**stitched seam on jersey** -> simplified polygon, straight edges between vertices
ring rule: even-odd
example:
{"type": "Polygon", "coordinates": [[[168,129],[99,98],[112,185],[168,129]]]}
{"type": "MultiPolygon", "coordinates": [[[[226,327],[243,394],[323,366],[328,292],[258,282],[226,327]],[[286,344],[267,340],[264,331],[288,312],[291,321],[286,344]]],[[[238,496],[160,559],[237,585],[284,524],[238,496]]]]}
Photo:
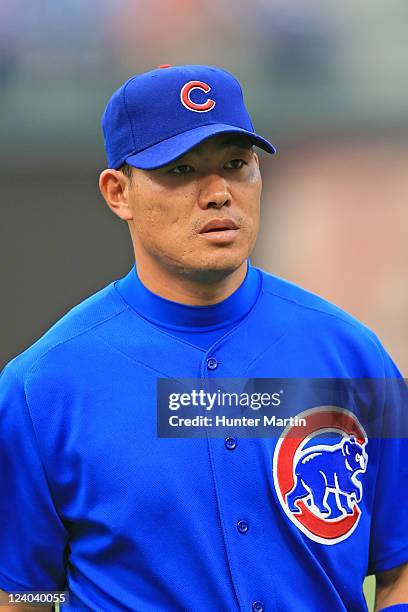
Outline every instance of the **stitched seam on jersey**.
{"type": "Polygon", "coordinates": [[[27,411],[28,419],[31,425],[33,436],[34,443],[36,448],[39,460],[43,470],[44,476],[50,495],[55,512],[59,519],[67,535],[69,535],[69,531],[67,529],[58,509],[57,505],[55,502],[55,498],[50,482],[44,460],[42,455],[40,446],[36,431],[34,425],[31,413],[30,406],[27,395],[26,383],[27,385],[29,380],[25,380],[23,384],[23,389],[24,395],[27,411]]]}
{"type": "Polygon", "coordinates": [[[35,590],[32,586],[28,586],[17,581],[8,577],[4,572],[0,571],[0,576],[2,577],[8,582],[18,587],[21,587],[22,589],[30,591],[31,590],[35,590]]]}
{"type": "Polygon", "coordinates": [[[138,363],[138,364],[143,366],[166,378],[170,378],[169,374],[167,374],[149,365],[134,358],[114,345],[110,344],[104,337],[100,336],[94,332],[97,337],[112,349],[113,349],[134,363],[138,363]]]}
{"type": "MultiPolygon", "coordinates": [[[[207,448],[209,460],[216,505],[218,512],[217,514],[221,532],[222,539],[224,543],[226,562],[234,593],[239,609],[242,610],[238,585],[235,580],[232,569],[232,558],[230,554],[230,550],[227,536],[224,525],[225,525],[225,520],[223,520],[223,513],[218,490],[217,481],[215,475],[215,471],[210,442],[207,429],[205,429],[207,448]]],[[[210,380],[207,371],[205,370],[204,359],[201,364],[200,373],[202,379],[210,380]]]]}
{"type": "Polygon", "coordinates": [[[263,290],[263,277],[261,273],[257,267],[256,269],[260,278],[260,289],[257,298],[255,302],[244,318],[237,323],[233,328],[229,330],[220,338],[207,349],[206,353],[210,353],[224,344],[226,340],[230,339],[233,334],[238,332],[241,326],[248,321],[253,314],[260,301],[263,290]]]}
{"type": "MultiPolygon", "coordinates": [[[[378,456],[379,458],[376,465],[375,482],[375,488],[373,500],[373,506],[372,519],[370,527],[370,541],[372,541],[372,536],[375,526],[375,515],[378,499],[381,495],[381,491],[379,489],[379,477],[381,457],[383,452],[384,443],[384,439],[382,436],[379,441],[378,456]]],[[[384,557],[379,557],[381,558],[371,560],[369,555],[368,564],[370,569],[387,561],[395,556],[397,556],[406,550],[408,550],[408,545],[396,552],[390,553],[384,557]]],[[[383,412],[382,416],[383,418],[382,422],[384,425],[385,415],[386,396],[387,392],[385,386],[382,406],[383,412]]],[[[385,364],[383,350],[380,351],[383,367],[383,377],[385,381],[385,364]]]]}
{"type": "Polygon", "coordinates": [[[48,349],[42,354],[37,359],[30,367],[27,372],[27,377],[31,374],[40,363],[44,357],[45,357],[54,350],[69,342],[70,342],[87,333],[99,326],[122,314],[126,310],[125,308],[120,311],[102,320],[87,327],[83,330],[65,339],[58,342],[52,346],[48,349]]]}
{"type": "MultiPolygon", "coordinates": [[[[395,552],[390,553],[384,557],[381,557],[377,559],[373,560],[373,561],[370,565],[371,568],[375,567],[376,565],[380,565],[385,562],[389,561],[395,557],[397,557],[406,551],[408,552],[408,545],[407,545],[395,552]]],[[[407,556],[407,560],[408,562],[408,558],[407,556]]]]}
{"type": "Polygon", "coordinates": [[[129,304],[136,314],[137,314],[144,320],[165,331],[168,330],[176,332],[177,331],[190,331],[196,333],[205,333],[209,331],[217,331],[221,330],[226,327],[230,324],[233,325],[238,323],[244,315],[238,317],[231,322],[224,322],[216,324],[207,325],[199,326],[179,325],[175,325],[164,323],[160,321],[143,315],[133,308],[132,304],[129,304]]]}
{"type": "MultiPolygon", "coordinates": [[[[98,600],[105,600],[103,603],[106,604],[106,596],[115,601],[114,603],[110,601],[108,602],[116,607],[109,606],[109,610],[125,612],[142,612],[141,610],[127,607],[124,604],[117,600],[116,596],[110,591],[107,593],[103,590],[102,585],[95,582],[79,568],[75,566],[75,576],[78,583],[85,587],[79,596],[79,593],[74,593],[75,597],[79,600],[83,607],[79,608],[75,607],[72,612],[96,612],[108,610],[105,606],[102,608],[100,604],[91,599],[89,589],[92,588],[92,598],[96,593],[98,600]]],[[[73,593],[72,587],[68,582],[66,589],[73,593]]],[[[65,605],[61,608],[64,610],[65,605]]]]}
{"type": "MultiPolygon", "coordinates": [[[[216,505],[218,511],[217,515],[220,527],[222,539],[224,543],[226,562],[233,590],[239,610],[242,610],[239,593],[238,583],[236,584],[232,570],[232,565],[230,551],[227,536],[224,525],[225,525],[225,520],[223,520],[223,515],[217,483],[215,475],[215,470],[210,442],[207,429],[205,429],[205,438],[207,442],[207,448],[209,460],[216,505]]],[[[208,380],[210,380],[208,373],[205,366],[205,360],[202,360],[200,370],[201,378],[208,380]]]]}
{"type": "MultiPolygon", "coordinates": [[[[63,521],[57,509],[52,492],[48,476],[43,459],[41,454],[37,436],[32,419],[31,414],[30,408],[27,396],[26,385],[26,381],[23,380],[21,385],[24,397],[26,409],[25,411],[32,429],[32,437],[36,451],[38,456],[39,462],[42,468],[44,477],[51,496],[53,507],[64,529],[68,533],[65,526],[63,521]]],[[[9,373],[14,379],[19,385],[20,383],[15,373],[10,369],[9,373]]]]}
{"type": "MultiPolygon", "coordinates": [[[[265,549],[263,553],[268,560],[269,558],[270,568],[276,568],[275,556],[272,551],[270,546],[267,546],[268,539],[267,536],[264,522],[259,521],[258,528],[262,534],[262,540],[265,549]]],[[[278,502],[278,512],[280,507],[274,486],[273,474],[269,475],[270,470],[268,470],[268,476],[272,478],[267,480],[265,496],[271,499],[269,503],[275,507],[278,502]]],[[[269,583],[271,590],[272,610],[275,612],[279,611],[277,595],[279,589],[275,577],[275,572],[272,570],[269,583]]],[[[250,438],[247,440],[249,447],[255,449],[258,445],[259,439],[250,438]]],[[[270,516],[272,520],[272,513],[270,516]]],[[[268,503],[266,500],[264,503],[268,503]]]]}
{"type": "Polygon", "coordinates": [[[129,311],[138,318],[142,320],[144,324],[153,327],[157,331],[162,334],[176,341],[198,350],[204,354],[208,351],[207,350],[193,344],[175,335],[170,334],[147,319],[143,317],[129,304],[126,301],[122,296],[120,292],[116,287],[116,281],[114,285],[116,292],[120,299],[129,311]]]}
{"type": "Polygon", "coordinates": [[[347,317],[340,314],[331,313],[324,310],[320,308],[303,304],[294,299],[282,296],[270,290],[271,289],[264,288],[265,293],[267,293],[275,297],[286,301],[296,305],[301,308],[317,312],[324,315],[334,318],[337,320],[341,321],[362,333],[369,339],[379,348],[380,343],[376,335],[372,331],[368,329],[362,324],[354,323],[353,321],[349,321],[347,317]]]}
{"type": "Polygon", "coordinates": [[[145,318],[136,311],[131,307],[130,307],[132,314],[136,315],[138,318],[142,319],[144,323],[148,323],[150,327],[151,326],[156,330],[167,337],[182,343],[188,346],[199,350],[204,353],[206,353],[206,350],[199,346],[191,343],[184,339],[172,334],[164,329],[163,329],[154,323],[145,318]]]}
{"type": "MultiPolygon", "coordinates": [[[[382,436],[379,441],[378,448],[378,460],[376,464],[375,474],[375,478],[374,493],[372,505],[373,509],[372,515],[372,519],[370,525],[370,543],[372,540],[372,536],[374,529],[375,511],[377,504],[378,496],[382,494],[378,491],[379,481],[380,464],[383,451],[383,442],[384,438],[382,436]]],[[[386,390],[386,386],[385,386],[383,399],[382,404],[382,428],[384,427],[385,411],[386,390]]],[[[383,367],[383,377],[385,380],[385,365],[383,353],[384,352],[380,351],[383,367]]],[[[369,553],[368,563],[370,567],[375,564],[375,562],[371,562],[370,555],[371,548],[370,546],[369,553]]]]}
{"type": "MultiPolygon", "coordinates": [[[[248,364],[243,372],[244,376],[252,366],[268,352],[271,348],[272,347],[278,343],[285,337],[289,330],[287,325],[280,335],[273,339],[271,343],[266,346],[263,351],[259,354],[248,364]]],[[[295,313],[290,320],[291,322],[295,317],[295,313]]]]}
{"type": "Polygon", "coordinates": [[[176,377],[169,374],[170,373],[163,372],[147,364],[136,359],[131,355],[125,352],[116,346],[111,344],[103,337],[96,334],[100,340],[104,342],[108,346],[129,360],[142,366],[149,369],[165,378],[170,378],[178,382],[183,383],[185,377],[176,377]]]}
{"type": "MultiPolygon", "coordinates": [[[[207,352],[210,352],[214,350],[214,348],[219,348],[226,339],[227,341],[234,332],[239,331],[240,325],[246,322],[253,313],[260,300],[261,295],[265,292],[262,286],[260,293],[256,302],[251,310],[245,318],[235,327],[228,332],[213,345],[209,348],[207,352]],[[218,345],[217,343],[221,343],[218,345]]],[[[287,327],[281,334],[281,335],[277,337],[258,355],[247,365],[243,372],[243,376],[247,372],[252,365],[259,359],[273,346],[284,338],[288,331],[287,327]]]]}
{"type": "Polygon", "coordinates": [[[123,310],[89,327],[75,335],[62,341],[51,347],[34,362],[27,372],[25,377],[22,382],[23,389],[27,410],[28,417],[31,424],[38,456],[43,470],[45,479],[49,490],[55,512],[59,518],[64,529],[68,532],[58,510],[55,501],[55,497],[50,482],[45,464],[41,451],[41,449],[31,414],[30,405],[28,400],[27,387],[29,381],[29,377],[33,375],[35,369],[46,356],[54,350],[84,334],[89,332],[96,327],[117,316],[122,314],[123,310]]]}
{"type": "MultiPolygon", "coordinates": [[[[374,529],[374,516],[377,499],[377,494],[376,496],[380,469],[380,465],[383,448],[382,438],[380,438],[378,445],[378,461],[376,462],[374,482],[375,482],[374,489],[374,494],[372,500],[372,506],[370,526],[370,544],[368,554],[368,566],[370,567],[375,564],[371,561],[370,555],[371,549],[371,545],[374,529]]],[[[368,444],[370,444],[370,440],[368,440],[368,444]]]]}
{"type": "Polygon", "coordinates": [[[218,513],[218,521],[219,519],[221,533],[224,544],[226,557],[226,563],[228,568],[231,581],[235,594],[239,609],[242,609],[241,603],[241,598],[239,590],[238,582],[234,579],[234,575],[232,569],[233,564],[228,540],[224,525],[226,524],[218,490],[217,479],[216,481],[213,458],[210,447],[210,441],[206,430],[207,447],[213,484],[214,491],[218,513]]]}

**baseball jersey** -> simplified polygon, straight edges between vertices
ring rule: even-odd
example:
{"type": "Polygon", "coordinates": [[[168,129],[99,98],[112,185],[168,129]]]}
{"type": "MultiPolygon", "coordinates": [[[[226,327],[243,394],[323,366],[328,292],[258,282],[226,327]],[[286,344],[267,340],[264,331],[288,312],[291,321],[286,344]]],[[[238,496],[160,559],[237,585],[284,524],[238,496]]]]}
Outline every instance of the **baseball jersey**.
{"type": "Polygon", "coordinates": [[[399,373],[374,334],[346,313],[311,293],[250,265],[244,284],[224,302],[210,307],[187,307],[159,301],[140,284],[135,268],[71,310],[32,346],[5,366],[0,382],[0,490],[0,588],[4,590],[69,590],[71,603],[62,610],[124,610],[151,612],[160,610],[286,612],[366,610],[362,587],[365,575],[398,566],[408,560],[408,514],[407,509],[408,447],[405,439],[366,439],[357,415],[350,414],[346,435],[330,448],[309,434],[301,444],[295,437],[159,438],[157,434],[157,379],[202,378],[399,378],[399,373]],[[347,468],[360,465],[359,488],[351,499],[347,468]],[[330,474],[337,473],[337,492],[323,489],[316,476],[324,473],[328,490],[330,474]],[[199,328],[202,319],[209,327],[208,343],[199,328]],[[328,514],[328,499],[337,512],[328,514]]]}

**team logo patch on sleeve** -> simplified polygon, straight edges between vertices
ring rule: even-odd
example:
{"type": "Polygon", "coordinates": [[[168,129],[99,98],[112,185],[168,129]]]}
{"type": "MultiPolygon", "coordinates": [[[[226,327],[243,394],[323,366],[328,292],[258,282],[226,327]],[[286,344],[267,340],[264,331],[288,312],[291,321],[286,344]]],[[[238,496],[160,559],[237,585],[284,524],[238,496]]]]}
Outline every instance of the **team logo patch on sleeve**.
{"type": "Polygon", "coordinates": [[[307,410],[296,416],[307,419],[307,426],[287,426],[276,444],[273,461],[273,474],[276,491],[281,505],[289,519],[307,536],[318,543],[331,545],[343,541],[351,535],[357,526],[362,512],[360,505],[363,494],[363,486],[358,477],[367,470],[368,457],[365,448],[367,441],[366,433],[354,414],[347,410],[329,406],[325,406],[307,410]]]}

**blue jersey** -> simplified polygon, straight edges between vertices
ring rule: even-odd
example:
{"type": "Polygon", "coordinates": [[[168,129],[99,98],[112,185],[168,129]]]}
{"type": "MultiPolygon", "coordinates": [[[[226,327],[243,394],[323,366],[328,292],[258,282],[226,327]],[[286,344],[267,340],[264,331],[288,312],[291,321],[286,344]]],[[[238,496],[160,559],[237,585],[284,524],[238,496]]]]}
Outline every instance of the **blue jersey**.
{"type": "Polygon", "coordinates": [[[66,610],[195,611],[332,611],[355,612],[366,609],[362,588],[365,575],[398,566],[408,560],[408,515],[407,511],[408,453],[407,440],[365,440],[361,425],[350,413],[347,436],[331,446],[318,439],[301,447],[290,438],[158,438],[156,424],[156,390],[158,378],[350,378],[399,377],[398,372],[374,334],[344,312],[316,296],[251,266],[243,286],[225,302],[205,309],[156,302],[157,311],[139,284],[134,270],[75,307],[31,347],[7,365],[0,380],[0,493],[0,587],[3,591],[69,589],[71,601],[66,610]],[[329,514],[329,487],[338,514],[329,514]],[[203,319],[211,335],[210,344],[204,340],[203,319]],[[352,470],[359,471],[358,483],[349,477],[352,470]]]}

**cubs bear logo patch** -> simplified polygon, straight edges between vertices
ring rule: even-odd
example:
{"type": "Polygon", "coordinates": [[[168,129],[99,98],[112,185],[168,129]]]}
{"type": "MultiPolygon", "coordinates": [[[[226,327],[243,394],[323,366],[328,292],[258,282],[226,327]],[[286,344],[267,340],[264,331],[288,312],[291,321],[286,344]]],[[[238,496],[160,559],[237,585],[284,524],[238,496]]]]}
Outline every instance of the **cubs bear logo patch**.
{"type": "Polygon", "coordinates": [[[273,478],[279,501],[288,518],[307,536],[315,542],[330,545],[338,543],[350,537],[357,526],[362,512],[363,485],[359,478],[367,470],[368,456],[366,450],[367,436],[356,416],[348,410],[332,406],[321,406],[301,412],[297,417],[306,419],[306,426],[293,425],[286,428],[277,442],[273,460],[273,478]]]}

